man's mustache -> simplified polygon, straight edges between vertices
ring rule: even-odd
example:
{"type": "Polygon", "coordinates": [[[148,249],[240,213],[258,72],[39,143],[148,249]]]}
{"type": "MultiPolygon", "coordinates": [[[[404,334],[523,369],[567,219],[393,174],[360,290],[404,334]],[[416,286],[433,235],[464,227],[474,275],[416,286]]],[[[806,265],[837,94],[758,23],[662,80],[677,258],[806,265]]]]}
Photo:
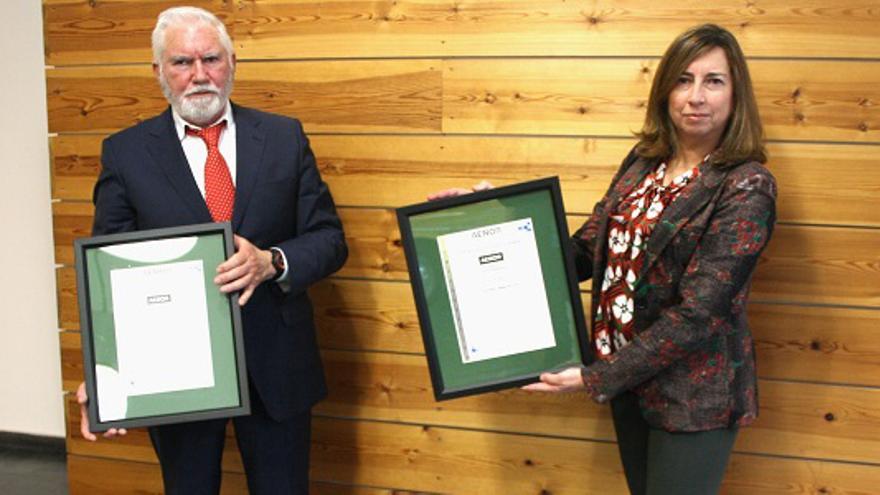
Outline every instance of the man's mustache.
{"type": "Polygon", "coordinates": [[[192,88],[186,91],[183,96],[186,97],[199,93],[210,93],[219,96],[220,92],[219,88],[213,85],[208,84],[206,85],[200,85],[192,88]]]}

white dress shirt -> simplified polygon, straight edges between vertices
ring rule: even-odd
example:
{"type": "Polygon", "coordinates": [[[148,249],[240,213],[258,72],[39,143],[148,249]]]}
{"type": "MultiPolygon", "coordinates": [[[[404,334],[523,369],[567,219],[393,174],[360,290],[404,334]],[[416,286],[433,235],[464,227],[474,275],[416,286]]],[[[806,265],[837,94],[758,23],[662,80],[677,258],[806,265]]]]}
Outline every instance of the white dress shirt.
{"type": "MultiPolygon", "coordinates": [[[[185,128],[203,129],[185,121],[172,106],[172,114],[176,131],[192,174],[203,198],[205,197],[205,174],[204,169],[207,158],[208,151],[206,142],[201,137],[187,134],[185,128]]],[[[228,100],[224,112],[215,122],[205,127],[209,127],[225,120],[226,126],[221,133],[218,143],[218,149],[225,161],[234,185],[236,185],[237,156],[236,139],[236,128],[230,104],[228,100]]],[[[285,269],[281,275],[276,281],[280,283],[282,288],[286,289],[288,284],[282,283],[287,281],[290,268],[283,250],[278,249],[284,259],[285,269]]]]}
{"type": "MultiPolygon", "coordinates": [[[[201,137],[187,134],[185,128],[201,129],[203,128],[187,123],[172,107],[172,113],[176,131],[196,183],[204,199],[205,196],[205,180],[204,169],[208,152],[207,145],[201,137]]],[[[231,109],[231,105],[227,103],[224,113],[213,123],[208,127],[226,119],[227,125],[219,137],[218,148],[226,163],[234,186],[236,182],[236,157],[236,128],[231,109]]]]}

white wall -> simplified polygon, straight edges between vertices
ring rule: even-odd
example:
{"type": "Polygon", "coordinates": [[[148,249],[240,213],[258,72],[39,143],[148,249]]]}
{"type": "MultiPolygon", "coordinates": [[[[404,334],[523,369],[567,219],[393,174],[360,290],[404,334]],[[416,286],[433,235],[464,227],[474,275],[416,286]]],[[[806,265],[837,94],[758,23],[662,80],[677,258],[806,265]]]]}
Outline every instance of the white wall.
{"type": "Polygon", "coordinates": [[[0,244],[0,431],[52,436],[64,436],[63,399],[61,388],[52,237],[48,139],[41,4],[40,0],[4,2],[0,33],[0,52],[4,69],[0,75],[0,219],[2,225],[0,244]]]}

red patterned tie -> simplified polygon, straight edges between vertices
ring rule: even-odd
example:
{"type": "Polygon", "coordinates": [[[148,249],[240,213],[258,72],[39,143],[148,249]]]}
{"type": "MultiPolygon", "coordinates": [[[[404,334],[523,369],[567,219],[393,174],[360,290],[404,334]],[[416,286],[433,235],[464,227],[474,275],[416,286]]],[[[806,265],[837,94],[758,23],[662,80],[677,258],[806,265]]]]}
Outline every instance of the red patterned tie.
{"type": "Polygon", "coordinates": [[[235,189],[227,164],[218,148],[219,137],[226,125],[225,120],[219,124],[203,129],[186,128],[186,134],[202,138],[206,143],[208,152],[204,170],[205,180],[205,200],[212,217],[215,222],[231,221],[234,203],[235,189]]]}

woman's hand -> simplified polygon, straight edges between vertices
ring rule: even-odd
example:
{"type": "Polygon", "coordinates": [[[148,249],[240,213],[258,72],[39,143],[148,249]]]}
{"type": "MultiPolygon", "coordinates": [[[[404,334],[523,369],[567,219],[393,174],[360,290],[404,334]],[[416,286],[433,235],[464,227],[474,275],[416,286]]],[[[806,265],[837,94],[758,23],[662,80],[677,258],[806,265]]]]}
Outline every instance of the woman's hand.
{"type": "Polygon", "coordinates": [[[468,194],[472,192],[482,191],[492,189],[494,186],[486,180],[482,180],[481,182],[475,185],[471,189],[459,188],[452,188],[439,191],[428,195],[427,199],[431,201],[468,194]]]}
{"type": "Polygon", "coordinates": [[[585,387],[580,367],[571,367],[557,373],[542,373],[540,376],[540,382],[530,384],[522,387],[523,390],[529,391],[559,393],[580,391],[584,389],[585,387]]]}
{"type": "MultiPolygon", "coordinates": [[[[76,393],[77,401],[80,406],[81,417],[80,428],[81,435],[87,440],[92,441],[96,440],[97,436],[90,431],[89,426],[89,422],[87,410],[87,406],[88,398],[85,389],[85,383],[81,381],[76,393]]],[[[109,438],[126,435],[127,431],[124,429],[111,428],[103,434],[104,437],[109,438]]]]}

